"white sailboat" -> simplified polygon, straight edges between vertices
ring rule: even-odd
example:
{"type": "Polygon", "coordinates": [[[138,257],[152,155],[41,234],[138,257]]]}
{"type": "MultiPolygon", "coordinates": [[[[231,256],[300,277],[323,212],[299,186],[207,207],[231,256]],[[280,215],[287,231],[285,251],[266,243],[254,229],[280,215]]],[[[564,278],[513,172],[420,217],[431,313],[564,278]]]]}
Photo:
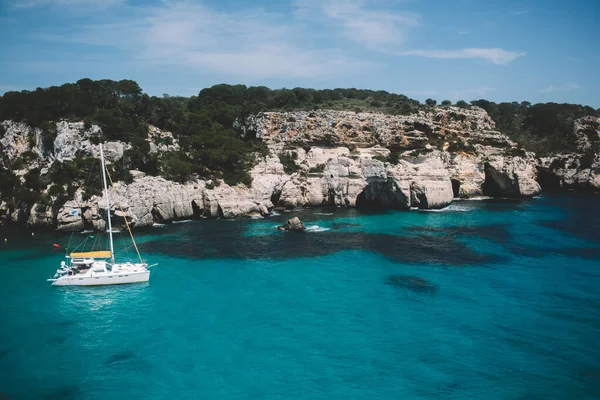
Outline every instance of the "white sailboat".
{"type": "Polygon", "coordinates": [[[125,223],[140,261],[139,263],[123,262],[119,263],[115,261],[110,211],[110,204],[107,185],[105,164],[102,146],[100,143],[100,151],[104,193],[106,200],[107,221],[110,246],[110,250],[83,252],[73,252],[66,256],[67,262],[61,261],[61,268],[57,270],[53,278],[49,279],[53,286],[90,286],[133,283],[149,281],[150,273],[148,264],[142,259],[126,219],[125,223]]]}

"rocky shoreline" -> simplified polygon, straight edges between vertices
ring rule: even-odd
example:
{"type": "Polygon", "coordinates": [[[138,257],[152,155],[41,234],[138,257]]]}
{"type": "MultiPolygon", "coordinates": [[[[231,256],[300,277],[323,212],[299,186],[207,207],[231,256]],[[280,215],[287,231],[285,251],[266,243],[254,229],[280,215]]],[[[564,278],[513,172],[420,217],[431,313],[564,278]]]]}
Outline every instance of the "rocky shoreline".
{"type": "MultiPolygon", "coordinates": [[[[600,118],[588,117],[578,120],[575,128],[581,153],[563,154],[538,158],[496,130],[494,122],[482,108],[437,107],[408,116],[321,110],[309,112],[264,112],[237,122],[237,128],[245,134],[252,134],[264,142],[268,151],[259,158],[251,171],[252,185],[229,186],[222,181],[197,179],[182,184],[133,170],[131,183],[115,182],[112,214],[116,223],[126,218],[133,227],[141,227],[176,220],[205,217],[238,218],[267,215],[276,207],[288,208],[333,205],[340,207],[412,208],[431,209],[446,207],[455,199],[482,196],[524,198],[538,195],[543,190],[576,190],[597,192],[600,188],[600,159],[592,150],[600,131],[600,118]]],[[[53,162],[68,160],[82,154],[99,157],[92,138],[100,132],[97,126],[86,127],[82,122],[57,122],[57,134],[51,150],[44,147],[40,131],[21,123],[3,121],[4,134],[0,139],[1,159],[15,159],[27,152],[37,154],[35,161],[14,172],[21,178],[32,168],[39,168],[42,174],[48,171],[53,162]]],[[[103,196],[92,196],[85,200],[82,188],[61,205],[54,196],[50,205],[36,204],[29,206],[0,203],[0,223],[26,224],[33,227],[51,227],[63,231],[105,228],[105,217],[103,196]]],[[[152,152],[164,152],[178,148],[177,137],[151,126],[148,138],[152,152]]],[[[117,162],[130,144],[121,142],[107,142],[105,147],[109,164],[117,162]]]]}

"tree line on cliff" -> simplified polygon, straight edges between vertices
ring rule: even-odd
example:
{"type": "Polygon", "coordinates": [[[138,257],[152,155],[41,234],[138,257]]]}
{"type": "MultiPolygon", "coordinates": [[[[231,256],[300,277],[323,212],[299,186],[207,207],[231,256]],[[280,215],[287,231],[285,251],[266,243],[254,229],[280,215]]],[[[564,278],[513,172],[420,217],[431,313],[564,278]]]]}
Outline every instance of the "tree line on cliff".
{"type": "MultiPolygon", "coordinates": [[[[266,87],[252,87],[222,84],[201,90],[197,96],[183,97],[164,95],[160,97],[146,95],[134,80],[119,81],[82,79],[76,82],[32,91],[7,92],[0,99],[0,120],[22,121],[41,130],[44,151],[51,152],[56,134],[56,121],[63,120],[83,121],[86,128],[96,124],[101,127],[103,138],[96,137],[91,140],[117,140],[129,142],[132,146],[113,167],[116,179],[130,180],[128,170],[137,169],[152,175],[161,175],[176,181],[186,181],[192,175],[221,178],[231,185],[238,182],[250,183],[248,172],[254,162],[253,155],[263,149],[260,142],[251,137],[242,138],[236,131],[234,122],[238,119],[261,111],[274,110],[288,111],[293,110],[332,109],[356,111],[375,111],[390,114],[407,115],[435,105],[435,101],[429,98],[424,104],[403,95],[379,91],[352,89],[329,89],[321,90],[297,88],[272,90],[266,87]],[[149,124],[172,132],[180,143],[180,151],[166,154],[151,154],[147,137],[149,124]]],[[[484,100],[477,100],[470,103],[485,109],[496,122],[499,130],[507,134],[526,148],[542,154],[576,149],[571,125],[575,119],[588,115],[600,115],[598,110],[581,105],[546,103],[533,105],[527,102],[495,103],[484,100]]],[[[89,176],[83,172],[90,161],[81,156],[71,162],[55,163],[48,174],[42,176],[36,168],[27,173],[24,185],[10,173],[21,164],[31,162],[36,154],[28,154],[16,160],[3,160],[0,173],[0,193],[15,193],[31,202],[40,201],[36,194],[46,184],[55,182],[54,194],[68,197],[77,183],[83,182],[89,176]],[[67,173],[73,178],[73,184],[56,180],[67,173]]],[[[88,195],[96,193],[100,186],[96,181],[88,195]]],[[[466,109],[472,106],[464,101],[455,104],[466,109]]],[[[450,105],[446,99],[441,105],[450,105]]],[[[0,137],[4,134],[0,126],[0,137]]]]}

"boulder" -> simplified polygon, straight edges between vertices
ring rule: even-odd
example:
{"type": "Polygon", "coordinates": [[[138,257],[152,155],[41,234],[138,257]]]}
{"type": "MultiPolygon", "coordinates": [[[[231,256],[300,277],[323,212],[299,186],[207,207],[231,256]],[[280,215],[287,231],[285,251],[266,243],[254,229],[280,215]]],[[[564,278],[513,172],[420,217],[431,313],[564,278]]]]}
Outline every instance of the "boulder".
{"type": "Polygon", "coordinates": [[[281,230],[283,230],[291,232],[301,232],[305,231],[305,226],[301,220],[297,217],[295,217],[285,222],[287,223],[284,224],[284,225],[277,227],[281,230]]]}

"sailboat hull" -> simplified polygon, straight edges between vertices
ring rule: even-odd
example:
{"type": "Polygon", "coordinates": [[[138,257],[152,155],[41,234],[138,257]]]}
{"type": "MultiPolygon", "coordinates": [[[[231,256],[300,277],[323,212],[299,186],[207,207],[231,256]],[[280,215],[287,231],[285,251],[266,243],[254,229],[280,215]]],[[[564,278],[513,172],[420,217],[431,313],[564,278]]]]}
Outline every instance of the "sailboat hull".
{"type": "Polygon", "coordinates": [[[95,276],[67,275],[57,279],[51,284],[54,286],[98,286],[105,285],[126,284],[144,282],[149,282],[150,271],[146,270],[147,271],[135,272],[124,272],[108,273],[95,276]]]}
{"type": "Polygon", "coordinates": [[[65,261],[61,262],[61,268],[56,271],[54,278],[48,279],[55,286],[96,286],[148,282],[150,273],[147,265],[142,259],[126,218],[125,223],[131,236],[132,241],[141,263],[115,263],[114,250],[111,221],[110,204],[106,177],[110,175],[106,169],[102,145],[100,144],[100,153],[104,191],[106,202],[106,208],[110,250],[82,251],[76,251],[65,257],[69,258],[69,266],[65,261]],[[111,259],[110,263],[106,263],[105,259],[111,259]]]}

